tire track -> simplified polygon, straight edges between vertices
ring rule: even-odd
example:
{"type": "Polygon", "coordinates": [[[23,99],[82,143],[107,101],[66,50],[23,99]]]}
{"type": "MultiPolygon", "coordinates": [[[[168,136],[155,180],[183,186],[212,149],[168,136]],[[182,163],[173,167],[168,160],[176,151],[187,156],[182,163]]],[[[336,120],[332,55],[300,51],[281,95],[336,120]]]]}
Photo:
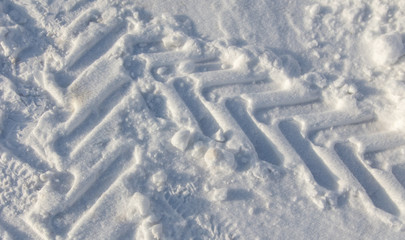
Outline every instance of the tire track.
{"type": "MultiPolygon", "coordinates": [[[[73,151],[68,154],[60,164],[59,168],[69,172],[73,176],[74,180],[66,192],[58,192],[51,185],[47,185],[45,191],[40,193],[43,197],[60,199],[53,205],[49,205],[45,208],[48,213],[48,217],[44,219],[39,218],[35,211],[30,213],[29,219],[43,235],[48,236],[52,227],[45,224],[51,219],[56,218],[55,221],[59,221],[59,228],[54,234],[66,235],[71,229],[71,225],[79,218],[87,216],[87,206],[97,203],[98,199],[102,197],[109,187],[108,187],[120,174],[128,166],[130,158],[128,158],[135,143],[133,140],[126,138],[113,140],[112,135],[116,135],[116,129],[120,129],[122,114],[131,109],[136,108],[136,105],[143,102],[137,101],[132,92],[120,103],[90,132],[77,145],[73,147],[73,151]],[[56,220],[62,218],[66,215],[68,220],[56,220]],[[105,149],[100,151],[101,148],[105,149]]],[[[137,89],[133,85],[132,90],[137,89]]]]}
{"type": "Polygon", "coordinates": [[[337,189],[336,176],[330,171],[321,158],[316,154],[312,148],[311,144],[302,136],[299,130],[296,125],[288,121],[282,121],[279,125],[280,130],[289,142],[305,163],[309,169],[315,180],[318,184],[328,189],[333,191],[337,189]]]}
{"type": "MultiPolygon", "coordinates": [[[[364,163],[366,155],[372,155],[376,152],[386,151],[403,145],[403,134],[399,133],[394,133],[381,131],[378,127],[370,127],[377,122],[373,114],[369,113],[348,113],[333,112],[329,117],[327,112],[326,116],[320,115],[320,121],[316,120],[319,115],[315,116],[300,116],[296,119],[301,122],[301,129],[315,145],[324,141],[323,146],[329,149],[330,153],[329,157],[323,156],[327,158],[334,159],[334,151],[338,154],[339,161],[343,162],[345,166],[360,184],[360,188],[364,188],[367,195],[376,207],[396,216],[401,217],[399,209],[403,212],[402,201],[404,190],[394,179],[394,177],[389,172],[383,171],[377,172],[369,167],[364,163]],[[323,139],[329,136],[330,139],[323,139]],[[328,121],[324,119],[333,119],[328,121]]],[[[344,170],[339,170],[341,176],[344,176],[344,170]]]]}
{"type": "MultiPolygon", "coordinates": [[[[283,161],[278,149],[286,149],[271,141],[265,125],[275,126],[282,131],[270,130],[270,132],[279,133],[288,140],[294,150],[306,166],[316,183],[330,191],[335,192],[342,188],[337,183],[339,178],[343,177],[339,170],[334,170],[333,166],[341,164],[333,162],[335,158],[320,154],[313,144],[312,139],[318,132],[328,130],[331,134],[336,129],[345,129],[375,122],[374,113],[362,112],[347,113],[339,110],[329,110],[337,107],[324,103],[320,94],[305,86],[284,87],[277,82],[290,81],[283,74],[276,72],[272,80],[277,83],[268,84],[258,92],[248,88],[263,80],[265,75],[245,75],[233,70],[217,70],[213,71],[194,73],[190,75],[194,84],[192,85],[182,80],[174,80],[174,86],[181,97],[193,114],[200,128],[206,136],[211,137],[214,131],[203,127],[207,125],[207,119],[216,119],[208,121],[211,126],[227,129],[224,125],[232,125],[228,129],[234,131],[237,127],[250,143],[259,159],[266,160],[276,165],[281,165],[283,161]],[[273,119],[269,120],[260,116],[264,112],[269,112],[273,119]],[[198,112],[195,108],[209,110],[198,112]],[[292,119],[301,126],[290,123],[292,119]],[[212,97],[214,92],[218,92],[217,96],[212,97]],[[247,84],[249,87],[239,87],[247,84]],[[238,96],[242,95],[242,99],[238,96]]],[[[364,188],[376,207],[397,216],[396,204],[390,202],[390,196],[381,196],[388,205],[384,207],[370,192],[370,186],[378,186],[378,183],[369,185],[360,177],[367,173],[362,171],[356,178],[364,188]]],[[[385,144],[392,145],[390,138],[383,137],[385,144]]],[[[352,171],[354,166],[346,164],[345,160],[340,160],[352,171]]],[[[275,142],[283,142],[280,137],[274,136],[275,142]]],[[[332,146],[336,136],[328,140],[332,146]]],[[[168,82],[160,78],[156,81],[168,82]]],[[[234,144],[241,146],[241,142],[234,144]]],[[[349,138],[350,134],[344,137],[349,138]]]]}
{"type": "Polygon", "coordinates": [[[105,49],[109,50],[113,46],[115,41],[119,39],[116,35],[120,34],[125,25],[121,18],[117,14],[116,9],[112,8],[112,9],[108,11],[103,13],[100,18],[101,18],[100,23],[89,24],[85,30],[80,33],[72,42],[72,46],[69,48],[64,65],[67,70],[73,70],[73,67],[79,63],[82,63],[80,67],[87,66],[91,65],[94,60],[86,61],[82,58],[89,57],[97,59],[105,53],[105,49]],[[99,52],[96,48],[99,44],[105,46],[101,46],[99,52]],[[87,53],[92,52],[91,56],[87,53]],[[104,45],[103,42],[107,42],[104,45]]]}
{"type": "Polygon", "coordinates": [[[260,129],[254,122],[249,115],[246,109],[246,105],[242,101],[233,99],[226,102],[226,107],[231,113],[233,117],[247,136],[254,147],[258,155],[259,159],[269,162],[275,165],[281,165],[281,160],[274,145],[270,142],[260,129]]]}
{"type": "MultiPolygon", "coordinates": [[[[316,135],[325,130],[333,138],[327,139],[322,139],[327,141],[325,146],[329,148],[334,146],[338,139],[350,139],[353,133],[343,131],[339,138],[339,129],[351,128],[352,127],[362,129],[363,131],[367,128],[360,127],[376,121],[373,113],[345,113],[338,111],[334,112],[330,112],[327,107],[319,113],[313,115],[314,109],[309,108],[307,113],[295,110],[290,111],[299,115],[290,115],[299,123],[301,128],[297,129],[289,120],[290,116],[278,113],[282,112],[277,107],[284,105],[288,108],[295,108],[294,105],[300,104],[304,104],[318,101],[319,97],[312,95],[298,97],[298,103],[296,94],[292,93],[290,96],[282,94],[276,94],[255,101],[253,97],[248,97],[253,110],[250,110],[259,114],[255,115],[257,121],[273,125],[271,124],[279,122],[279,126],[282,133],[305,163],[317,183],[322,186],[332,191],[337,191],[337,178],[334,176],[344,177],[341,171],[333,166],[340,165],[329,161],[335,158],[321,154],[319,150],[315,150],[316,146],[312,144],[316,135]],[[277,108],[277,112],[271,115],[276,119],[264,119],[260,113],[266,108],[276,109],[277,108]],[[283,104],[275,104],[270,100],[280,101],[283,104]],[[266,102],[260,102],[265,98],[266,102]],[[294,135],[292,129],[296,129],[294,135]],[[280,119],[288,119],[280,121],[280,119]]],[[[394,215],[399,216],[398,207],[402,208],[402,203],[403,193],[403,189],[399,188],[393,176],[386,176],[386,173],[376,175],[384,175],[371,183],[369,183],[375,174],[371,174],[367,168],[357,170],[361,165],[355,164],[353,158],[347,159],[348,154],[345,155],[340,151],[339,157],[360,183],[376,207],[394,215]],[[390,199],[398,199],[395,203],[390,199]],[[374,192],[374,188],[380,189],[374,192]],[[390,193],[384,195],[385,191],[390,193]],[[379,185],[385,182],[382,187],[379,185]]],[[[403,144],[403,138],[402,134],[393,134],[389,133],[375,134],[381,138],[372,136],[373,132],[364,131],[366,135],[351,139],[360,148],[363,155],[375,151],[380,151],[399,146],[403,144]]],[[[283,148],[276,144],[278,150],[283,148]]],[[[278,131],[270,131],[276,135],[278,131]]],[[[342,150],[340,146],[338,150],[342,150]]]]}
{"type": "Polygon", "coordinates": [[[194,86],[186,80],[180,79],[176,79],[173,84],[177,92],[190,110],[194,116],[198,123],[200,128],[205,136],[212,136],[219,131],[220,127],[216,121],[208,111],[204,105],[196,95],[193,90],[194,86]]]}
{"type": "MultiPolygon", "coordinates": [[[[112,141],[123,121],[123,115],[130,116],[131,109],[142,109],[147,103],[138,88],[137,79],[128,77],[125,73],[130,67],[125,70],[125,55],[121,58],[113,54],[118,50],[125,51],[138,45],[147,49],[149,43],[155,43],[157,38],[163,39],[158,34],[144,39],[143,32],[125,34],[105,54],[86,66],[82,73],[65,87],[61,87],[54,83],[53,74],[47,68],[42,77],[48,78],[42,81],[44,87],[62,108],[63,119],[57,117],[58,112],[45,114],[32,133],[30,144],[35,145],[39,154],[58,170],[66,172],[57,182],[67,187],[61,188],[48,183],[40,193],[42,199],[59,199],[51,204],[44,206],[37,204],[41,212],[34,208],[27,216],[27,221],[38,233],[46,238],[51,238],[58,236],[75,238],[98,230],[92,219],[100,214],[99,207],[104,208],[103,202],[119,207],[114,200],[125,190],[114,187],[123,183],[121,173],[131,165],[132,159],[124,157],[116,157],[126,152],[130,155],[132,148],[138,140],[136,134],[152,127],[144,125],[156,124],[149,112],[142,113],[138,116],[126,117],[125,121],[141,122],[148,118],[146,124],[135,126],[135,135],[112,141]],[[51,133],[43,131],[43,129],[56,129],[51,133]],[[105,109],[106,101],[112,106],[105,109]],[[44,211],[47,213],[45,217],[40,213],[44,211]],[[92,116],[97,118],[89,123],[92,116]],[[111,103],[112,98],[116,98],[115,103],[111,103]],[[66,190],[60,192],[57,188],[66,190]]],[[[182,60],[188,56],[189,52],[184,52],[165,50],[163,44],[159,44],[158,51],[152,50],[136,54],[146,63],[142,81],[156,83],[151,74],[151,69],[163,66],[170,60],[174,62],[182,60]]],[[[67,52],[65,64],[59,72],[76,71],[72,68],[81,59],[86,58],[91,49],[81,49],[79,53],[75,48],[67,52]]],[[[162,84],[155,84],[156,88],[162,92],[162,96],[168,97],[167,102],[172,113],[178,101],[172,97],[175,91],[162,84]]],[[[122,226],[119,221],[112,224],[109,230],[104,231],[104,236],[125,234],[132,229],[131,224],[122,226]],[[120,228],[119,232],[115,232],[116,228],[120,228]]],[[[96,11],[90,11],[89,17],[85,14],[79,22],[91,20],[96,11]]],[[[114,216],[121,213],[108,210],[101,215],[114,216]]],[[[56,175],[50,175],[50,182],[56,179],[56,175]]],[[[96,31],[88,28],[84,31],[96,31]]],[[[187,117],[184,113],[178,117],[187,117]]],[[[82,33],[77,33],[79,39],[82,33]]],[[[99,31],[103,33],[109,29],[99,31]]],[[[93,41],[91,36],[89,42],[93,41]]]]}
{"type": "MultiPolygon", "coordinates": [[[[52,97],[57,108],[44,114],[33,131],[27,144],[33,147],[41,158],[55,168],[40,194],[41,198],[55,200],[45,207],[40,201],[26,216],[26,221],[45,238],[65,237],[69,238],[108,237],[130,235],[138,236],[139,231],[158,232],[161,226],[158,220],[150,220],[153,213],[142,214],[143,209],[138,208],[139,201],[152,202],[147,195],[138,197],[125,183],[125,179],[134,174],[142,175],[132,154],[136,154],[133,149],[146,138],[141,133],[153,128],[165,126],[162,122],[167,122],[170,128],[187,128],[201,132],[206,138],[214,138],[217,133],[224,133],[224,137],[219,140],[230,152],[231,156],[242,149],[252,156],[254,160],[263,160],[279,167],[292,168],[303,165],[306,172],[302,173],[319,192],[342,194],[343,182],[347,185],[356,181],[356,187],[368,196],[374,206],[397,217],[402,217],[403,189],[398,187],[404,182],[400,176],[403,168],[396,166],[389,175],[376,173],[363,163],[361,156],[402,146],[403,135],[383,134],[373,138],[367,129],[363,131],[366,135],[353,137],[352,133],[340,133],[339,129],[357,128],[375,121],[375,114],[363,112],[345,112],[336,105],[326,102],[320,90],[310,85],[299,85],[282,69],[269,64],[269,56],[261,52],[206,42],[192,38],[176,28],[154,21],[141,20],[122,15],[116,8],[106,11],[101,7],[82,8],[83,1],[70,1],[66,9],[75,9],[76,19],[64,26],[60,40],[69,35],[74,35],[73,43],[59,42],[59,50],[53,50],[60,64],[46,66],[37,78],[38,83],[52,97]],[[236,51],[236,58],[229,60],[224,55],[230,51],[236,51]],[[119,207],[127,205],[132,216],[125,215],[119,207]],[[322,146],[317,145],[320,134],[325,137],[322,146]],[[136,123],[127,128],[122,127],[125,121],[136,123]],[[138,29],[132,29],[132,24],[138,25],[138,29]],[[107,226],[100,231],[99,224],[107,226]],[[134,110],[139,116],[130,115],[134,110]],[[55,80],[60,76],[66,76],[62,79],[55,80]],[[355,149],[351,142],[360,148],[355,149]],[[140,230],[133,230],[136,225],[140,230]]],[[[190,204],[183,197],[177,198],[173,195],[163,195],[163,201],[182,218],[173,221],[180,226],[185,223],[194,231],[201,231],[202,224],[192,218],[192,212],[179,207],[190,204]]],[[[208,234],[214,238],[240,238],[238,230],[231,220],[221,221],[212,218],[208,234]]]]}
{"type": "MultiPolygon", "coordinates": [[[[262,143],[269,140],[260,132],[263,128],[257,122],[265,122],[269,124],[280,122],[279,125],[281,132],[304,162],[316,182],[327,189],[333,191],[337,191],[337,176],[342,177],[339,171],[332,171],[330,167],[337,164],[324,159],[324,155],[319,156],[317,152],[313,150],[314,146],[306,138],[310,139],[317,132],[326,129],[345,128],[358,125],[367,124],[376,120],[373,113],[345,113],[338,111],[334,112],[330,112],[327,107],[321,107],[321,112],[313,115],[314,109],[309,108],[307,112],[300,112],[301,106],[306,105],[311,105],[321,100],[318,94],[308,94],[300,96],[302,90],[297,92],[292,91],[278,92],[272,94],[265,93],[241,95],[249,102],[251,110],[244,112],[240,109],[249,109],[239,100],[235,100],[230,96],[232,100],[226,100],[226,105],[231,114],[241,128],[255,147],[259,157],[272,155],[262,153],[257,147],[261,145],[256,142],[262,143]],[[264,109],[277,109],[277,112],[273,114],[274,119],[265,121],[259,114],[264,109]],[[288,119],[292,117],[300,123],[301,127],[300,130],[287,121],[279,121],[282,119],[288,119]],[[292,108],[291,115],[279,114],[279,106],[286,108],[292,108]],[[255,112],[254,117],[248,117],[250,112],[255,112]],[[232,101],[240,101],[231,105],[232,101]],[[267,98],[263,97],[267,94],[267,98]]],[[[376,207],[396,216],[399,216],[398,206],[402,205],[400,200],[395,203],[390,198],[403,199],[403,190],[398,187],[398,183],[393,189],[390,184],[386,184],[382,187],[379,181],[373,181],[373,175],[366,169],[355,170],[361,165],[351,164],[354,160],[341,159],[347,155],[338,154],[341,160],[349,169],[360,183],[369,197],[376,207]],[[374,188],[379,189],[374,192],[374,188]],[[383,192],[389,192],[389,195],[383,192]]],[[[369,148],[368,151],[376,151],[404,144],[402,135],[392,138],[383,134],[380,140],[375,143],[366,136],[364,140],[369,148]]],[[[275,149],[281,149],[283,148],[275,143],[275,149]]],[[[394,181],[390,175],[389,182],[394,181]]],[[[264,147],[264,149],[272,149],[269,147],[264,147]]],[[[372,132],[367,132],[367,134],[372,134],[372,132]]],[[[235,83],[241,83],[236,80],[235,83]]],[[[223,85],[227,84],[226,80],[223,85]]],[[[335,139],[330,140],[332,143],[335,139]]],[[[270,131],[275,133],[278,131],[270,131]]],[[[272,162],[277,165],[277,162],[272,162]]]]}
{"type": "Polygon", "coordinates": [[[35,193],[42,188],[43,184],[39,177],[40,173],[35,169],[20,160],[4,147],[5,146],[0,145],[0,149],[2,153],[0,157],[0,211],[5,207],[13,210],[18,213],[21,213],[34,203],[36,197],[35,193]]]}
{"type": "MultiPolygon", "coordinates": [[[[145,104],[133,80],[125,74],[123,60],[114,56],[114,51],[120,48],[124,39],[111,41],[110,45],[104,53],[88,56],[100,41],[99,37],[109,35],[119,24],[113,15],[112,21],[83,29],[82,25],[94,18],[96,10],[90,10],[90,14],[85,13],[76,25],[68,25],[72,31],[85,31],[77,34],[77,41],[86,43],[87,47],[77,46],[71,47],[65,57],[66,60],[62,69],[54,71],[61,72],[77,71],[73,67],[86,58],[93,58],[92,62],[83,65],[84,71],[65,87],[59,87],[49,69],[45,68],[40,81],[44,87],[62,108],[62,114],[67,116],[61,119],[55,113],[49,112],[43,116],[32,133],[28,144],[33,145],[39,154],[63,174],[50,174],[48,182],[40,193],[41,199],[59,199],[45,206],[40,202],[36,203],[41,212],[34,208],[26,216],[27,222],[42,236],[46,238],[53,238],[58,235],[67,237],[73,229],[81,228],[75,224],[92,215],[88,208],[109,197],[111,188],[125,169],[130,166],[131,152],[135,143],[132,138],[136,139],[137,135],[125,134],[131,138],[114,139],[123,121],[123,116],[145,104]],[[41,215],[42,210],[47,212],[46,216],[41,215]],[[90,122],[90,117],[97,117],[90,122]],[[53,132],[46,131],[54,128],[53,132]],[[70,108],[74,111],[65,111],[70,108]]],[[[138,117],[145,117],[144,113],[138,117]]]]}
{"type": "MultiPolygon", "coordinates": [[[[338,113],[333,115],[335,120],[326,125],[324,120],[314,124],[312,120],[302,125],[302,131],[307,133],[308,138],[310,138],[313,143],[324,129],[329,129],[333,124],[334,131],[330,130],[326,131],[328,136],[332,131],[336,134],[324,145],[330,150],[329,159],[338,159],[333,157],[336,151],[339,160],[343,163],[350,173],[355,178],[354,181],[358,181],[360,184],[359,188],[364,189],[364,193],[370,200],[375,207],[400,218],[402,218],[401,212],[403,212],[403,203],[404,189],[394,176],[388,171],[373,169],[365,163],[365,156],[373,155],[377,152],[384,152],[404,145],[403,134],[399,133],[383,132],[377,128],[376,130],[367,130],[366,126],[376,121],[372,114],[365,113],[360,115],[356,114],[343,115],[338,113]],[[338,131],[351,126],[350,131],[338,131]]],[[[345,170],[340,170],[340,175],[350,179],[345,170]]]]}
{"type": "Polygon", "coordinates": [[[351,148],[342,144],[336,144],[335,149],[340,158],[360,183],[376,207],[394,215],[399,215],[399,211],[397,207],[385,190],[381,185],[374,177],[357,157],[353,152],[351,148]]]}
{"type": "MultiPolygon", "coordinates": [[[[379,165],[376,154],[387,153],[397,150],[403,149],[405,144],[405,137],[403,133],[393,132],[378,132],[378,133],[367,135],[362,135],[356,136],[350,139],[351,142],[357,146],[353,151],[355,151],[357,155],[365,164],[365,166],[373,176],[381,185],[390,197],[399,211],[397,215],[401,216],[405,211],[405,205],[403,204],[405,197],[405,189],[401,183],[401,180],[395,172],[395,165],[391,162],[389,167],[381,168],[373,164],[379,165]],[[374,159],[374,162],[367,162],[374,159]]],[[[400,161],[403,159],[397,159],[400,161]]]]}

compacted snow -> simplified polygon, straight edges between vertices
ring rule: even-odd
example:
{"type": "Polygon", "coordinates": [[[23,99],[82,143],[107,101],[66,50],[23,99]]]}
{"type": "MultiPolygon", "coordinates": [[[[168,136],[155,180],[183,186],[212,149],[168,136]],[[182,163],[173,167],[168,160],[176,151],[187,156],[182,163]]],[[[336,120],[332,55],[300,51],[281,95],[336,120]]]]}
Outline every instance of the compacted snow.
{"type": "Polygon", "coordinates": [[[384,0],[357,1],[242,0],[202,1],[26,0],[0,1],[0,239],[405,239],[405,2],[384,0]]]}

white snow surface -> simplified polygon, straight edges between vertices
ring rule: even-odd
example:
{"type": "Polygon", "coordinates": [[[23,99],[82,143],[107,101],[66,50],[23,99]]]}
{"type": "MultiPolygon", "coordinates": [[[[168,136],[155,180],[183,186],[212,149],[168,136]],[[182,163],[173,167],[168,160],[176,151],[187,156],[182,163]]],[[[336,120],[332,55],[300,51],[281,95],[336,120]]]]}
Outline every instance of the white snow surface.
{"type": "Polygon", "coordinates": [[[405,54],[405,49],[402,40],[401,35],[397,32],[393,32],[395,33],[390,33],[380,36],[376,39],[371,47],[374,49],[372,55],[374,62],[378,65],[391,65],[396,63],[401,56],[405,54]]]}
{"type": "Polygon", "coordinates": [[[263,0],[176,1],[60,0],[41,1],[23,0],[0,0],[0,239],[405,239],[405,1],[395,0],[263,0]]]}

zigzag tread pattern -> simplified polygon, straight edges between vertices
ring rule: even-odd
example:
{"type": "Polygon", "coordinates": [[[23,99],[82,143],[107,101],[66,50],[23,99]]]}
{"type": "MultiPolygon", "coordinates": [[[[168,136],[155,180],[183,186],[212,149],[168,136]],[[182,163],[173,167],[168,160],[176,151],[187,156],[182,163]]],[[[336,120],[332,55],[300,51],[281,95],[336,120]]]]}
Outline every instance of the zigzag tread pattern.
{"type": "MultiPolygon", "coordinates": [[[[310,184],[316,185],[320,192],[333,192],[340,194],[353,183],[375,209],[402,219],[405,210],[403,180],[398,173],[404,169],[397,165],[390,171],[373,168],[365,163],[363,157],[403,147],[403,135],[380,130],[368,131],[366,125],[377,123],[374,114],[366,112],[346,112],[328,101],[322,90],[303,77],[298,81],[279,65],[280,59],[270,51],[265,52],[230,46],[223,42],[207,42],[190,37],[175,24],[161,27],[158,21],[139,19],[115,8],[105,12],[95,7],[79,13],[71,23],[62,27],[64,33],[73,36],[73,42],[58,42],[59,50],[50,49],[55,61],[48,60],[43,70],[36,78],[37,83],[46,91],[59,108],[44,115],[32,133],[27,143],[33,147],[38,155],[56,169],[56,173],[49,176],[51,182],[40,192],[41,196],[59,200],[40,209],[47,213],[46,217],[34,207],[25,220],[36,227],[44,238],[57,235],[74,238],[88,233],[82,229],[96,229],[92,217],[101,218],[101,214],[113,217],[123,214],[115,208],[108,212],[96,212],[102,204],[110,204],[118,199],[118,195],[126,189],[121,176],[133,163],[134,147],[142,140],[138,133],[163,119],[194,129],[208,138],[214,138],[216,133],[223,131],[228,148],[236,151],[242,147],[255,159],[282,167],[291,168],[296,165],[305,166],[310,184]],[[140,119],[155,119],[142,126],[133,126],[134,133],[124,134],[122,138],[114,139],[117,133],[124,133],[122,116],[128,116],[125,121],[136,122],[140,119]],[[131,114],[132,109],[139,109],[143,106],[149,109],[138,116],[131,114]],[[240,57],[239,62],[229,58],[226,52],[231,52],[240,57]],[[344,130],[354,128],[359,135],[344,130]],[[50,231],[55,224],[58,230],[50,231]]],[[[130,229],[129,225],[143,220],[123,218],[125,223],[119,233],[115,232],[118,224],[114,223],[106,230],[110,235],[126,233],[130,229]]],[[[189,217],[179,211],[178,202],[167,196],[167,203],[184,218],[189,217]]],[[[81,1],[70,1],[67,8],[80,9],[81,1]]],[[[121,202],[131,202],[132,196],[126,196],[121,202]]],[[[214,226],[212,231],[215,236],[219,234],[214,226]]]]}

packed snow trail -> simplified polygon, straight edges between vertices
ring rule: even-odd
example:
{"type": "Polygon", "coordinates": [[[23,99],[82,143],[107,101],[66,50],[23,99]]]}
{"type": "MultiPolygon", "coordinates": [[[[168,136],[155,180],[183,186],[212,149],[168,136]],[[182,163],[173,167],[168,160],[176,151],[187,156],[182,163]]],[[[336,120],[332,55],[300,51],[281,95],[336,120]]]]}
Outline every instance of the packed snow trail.
{"type": "MultiPolygon", "coordinates": [[[[354,239],[382,236],[398,239],[404,236],[405,204],[405,135],[402,120],[403,108],[394,108],[393,103],[402,103],[400,80],[392,79],[404,73],[404,41],[400,32],[405,32],[405,25],[395,25],[386,33],[376,33],[374,28],[379,15],[370,15],[369,10],[378,8],[378,3],[350,5],[350,11],[342,10],[346,5],[330,3],[317,4],[289,3],[290,10],[276,1],[250,5],[249,15],[275,5],[280,12],[274,10],[267,17],[272,20],[274,14],[282,14],[282,19],[271,27],[279,30],[275,39],[264,33],[255,38],[248,33],[258,19],[242,15],[243,0],[231,9],[226,1],[220,3],[220,25],[225,37],[211,39],[197,35],[192,20],[183,15],[153,14],[130,3],[99,1],[36,2],[0,2],[2,31],[1,38],[1,138],[0,235],[11,238],[54,239],[244,239],[337,237],[333,228],[343,229],[340,238],[354,239]],[[361,44],[372,47],[371,56],[349,41],[335,54],[328,44],[343,44],[335,36],[348,37],[351,30],[362,37],[361,44]],[[362,71],[369,72],[370,78],[388,77],[385,95],[377,96],[379,84],[354,80],[362,71]],[[282,41],[285,31],[287,40],[296,38],[300,46],[286,42],[287,51],[261,45],[265,38],[282,41]],[[290,53],[308,45],[306,63],[290,53]],[[336,15],[334,25],[344,26],[336,35],[325,30],[336,15]],[[231,22],[248,21],[235,30],[231,22]],[[356,48],[362,57],[349,55],[356,48]],[[231,39],[237,32],[243,40],[231,39]],[[347,66],[352,59],[356,69],[347,66]]],[[[387,11],[387,15],[396,22],[402,6],[387,11]]]]}

